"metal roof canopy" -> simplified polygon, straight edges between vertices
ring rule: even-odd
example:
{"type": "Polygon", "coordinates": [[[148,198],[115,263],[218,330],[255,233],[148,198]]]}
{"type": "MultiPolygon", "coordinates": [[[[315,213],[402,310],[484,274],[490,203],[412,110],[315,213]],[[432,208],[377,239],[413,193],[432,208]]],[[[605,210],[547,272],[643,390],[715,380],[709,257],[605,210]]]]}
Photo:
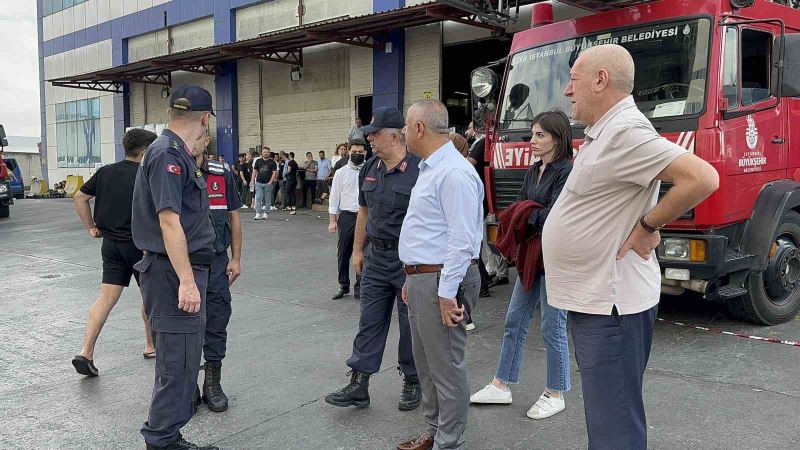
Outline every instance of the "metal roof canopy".
{"type": "MultiPolygon", "coordinates": [[[[354,17],[346,16],[262,34],[258,37],[236,42],[174,53],[88,73],[48,80],[55,86],[120,93],[125,82],[171,86],[171,71],[187,71],[212,75],[221,74],[220,63],[249,58],[303,66],[302,48],[333,42],[378,49],[385,48],[389,32],[395,29],[412,27],[444,21],[454,21],[499,32],[514,18],[498,9],[498,0],[436,0],[424,4],[372,14],[354,17]]],[[[516,9],[521,4],[535,3],[542,0],[512,0],[504,3],[509,5],[513,2],[516,9]]]]}

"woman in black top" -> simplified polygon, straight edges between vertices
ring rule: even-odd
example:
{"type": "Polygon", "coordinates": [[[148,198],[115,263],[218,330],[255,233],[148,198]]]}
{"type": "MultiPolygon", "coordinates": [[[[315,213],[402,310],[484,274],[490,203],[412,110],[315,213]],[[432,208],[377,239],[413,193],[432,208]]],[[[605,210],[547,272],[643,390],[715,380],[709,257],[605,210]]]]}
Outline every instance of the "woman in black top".
{"type": "MultiPolygon", "coordinates": [[[[540,271],[536,276],[531,291],[525,291],[519,276],[516,282],[507,312],[504,335],[495,378],[489,385],[471,396],[471,403],[510,404],[512,399],[509,385],[518,383],[528,330],[537,304],[541,301],[541,332],[546,346],[547,364],[547,385],[543,393],[527,413],[528,417],[535,419],[543,419],[563,411],[565,404],[562,393],[570,389],[570,363],[566,327],[567,311],[551,307],[547,303],[544,272],[540,271]]],[[[539,160],[530,167],[525,176],[518,200],[532,200],[544,206],[530,213],[528,225],[531,234],[539,234],[550,210],[555,203],[572,168],[572,138],[570,121],[562,111],[552,111],[539,114],[534,118],[532,128],[531,150],[539,160]]]]}

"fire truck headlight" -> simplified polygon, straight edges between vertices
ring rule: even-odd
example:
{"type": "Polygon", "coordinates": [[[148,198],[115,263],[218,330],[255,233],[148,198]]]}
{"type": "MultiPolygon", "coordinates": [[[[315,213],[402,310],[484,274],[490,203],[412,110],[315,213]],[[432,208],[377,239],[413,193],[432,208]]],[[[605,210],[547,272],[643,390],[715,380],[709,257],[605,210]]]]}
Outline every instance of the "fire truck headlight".
{"type": "Polygon", "coordinates": [[[482,67],[473,71],[471,77],[471,88],[473,93],[480,98],[486,98],[493,92],[497,85],[497,75],[490,68],[482,67]]]}
{"type": "Polygon", "coordinates": [[[667,238],[662,240],[659,250],[659,255],[662,259],[672,261],[697,262],[704,262],[706,259],[706,243],[704,240],[667,238]]]}

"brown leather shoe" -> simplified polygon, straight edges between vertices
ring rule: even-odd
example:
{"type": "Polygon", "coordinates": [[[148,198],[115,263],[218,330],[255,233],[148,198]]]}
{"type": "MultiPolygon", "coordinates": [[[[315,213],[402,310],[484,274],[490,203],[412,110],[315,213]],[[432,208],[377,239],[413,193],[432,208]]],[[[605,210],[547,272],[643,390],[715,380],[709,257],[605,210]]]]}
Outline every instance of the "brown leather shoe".
{"type": "Polygon", "coordinates": [[[408,441],[398,444],[397,450],[429,450],[433,448],[434,444],[434,438],[430,436],[426,431],[418,437],[408,441]]]}

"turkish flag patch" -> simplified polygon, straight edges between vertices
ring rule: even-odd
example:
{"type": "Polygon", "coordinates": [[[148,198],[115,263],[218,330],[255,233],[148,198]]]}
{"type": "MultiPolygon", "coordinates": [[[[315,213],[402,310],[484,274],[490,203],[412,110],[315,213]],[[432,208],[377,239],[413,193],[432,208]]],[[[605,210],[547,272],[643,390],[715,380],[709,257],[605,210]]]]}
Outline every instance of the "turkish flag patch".
{"type": "Polygon", "coordinates": [[[167,172],[178,175],[182,174],[181,173],[181,167],[177,165],[169,164],[166,167],[167,172]]]}

